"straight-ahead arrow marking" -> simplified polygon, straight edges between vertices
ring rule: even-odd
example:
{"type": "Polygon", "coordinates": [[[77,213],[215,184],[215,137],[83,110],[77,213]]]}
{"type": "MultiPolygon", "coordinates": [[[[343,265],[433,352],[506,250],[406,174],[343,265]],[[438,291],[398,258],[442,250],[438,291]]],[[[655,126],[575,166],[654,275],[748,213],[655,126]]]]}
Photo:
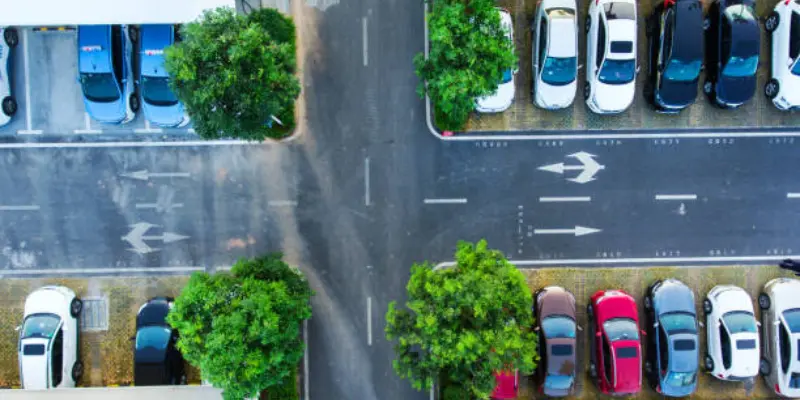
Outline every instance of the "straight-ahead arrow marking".
{"type": "Polygon", "coordinates": [[[568,234],[576,236],[582,236],[590,234],[595,233],[601,232],[603,230],[593,228],[578,226],[573,229],[535,229],[533,233],[537,235],[552,234],[568,234]]]}

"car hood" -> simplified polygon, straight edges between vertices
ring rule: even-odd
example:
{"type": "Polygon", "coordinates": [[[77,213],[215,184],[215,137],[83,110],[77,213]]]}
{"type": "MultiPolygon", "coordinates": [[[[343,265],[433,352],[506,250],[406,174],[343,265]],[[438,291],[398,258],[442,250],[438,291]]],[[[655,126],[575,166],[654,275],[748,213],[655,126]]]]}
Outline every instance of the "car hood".
{"type": "Polygon", "coordinates": [[[695,305],[693,293],[690,289],[681,283],[672,281],[666,279],[656,291],[653,299],[655,308],[659,314],[680,311],[695,314],[695,305]]]}
{"type": "Polygon", "coordinates": [[[612,296],[606,296],[597,304],[595,312],[596,313],[598,322],[602,323],[612,318],[629,318],[636,322],[638,327],[638,314],[636,305],[632,298],[627,295],[614,295],[612,296]]]}
{"type": "MultiPolygon", "coordinates": [[[[47,379],[48,375],[48,352],[45,350],[45,354],[37,356],[22,356],[20,359],[20,368],[22,375],[23,388],[29,390],[41,390],[48,389],[47,379]]],[[[49,342],[47,339],[34,338],[22,340],[21,346],[27,345],[36,344],[47,346],[49,342]]]]}
{"type": "MultiPolygon", "coordinates": [[[[779,278],[780,280],[773,285],[771,289],[772,295],[771,300],[776,313],[782,313],[787,310],[790,309],[800,308],[800,297],[796,295],[800,292],[800,281],[795,279],[787,278],[779,278]]],[[[799,97],[800,95],[793,95],[799,97]]]]}
{"type": "Polygon", "coordinates": [[[576,79],[566,85],[557,86],[551,85],[539,79],[536,95],[540,105],[546,108],[565,108],[572,104],[574,100],[576,91],[576,79]]]}
{"type": "Polygon", "coordinates": [[[737,105],[742,104],[752,98],[755,92],[756,82],[755,76],[737,78],[725,77],[723,74],[717,84],[716,90],[718,101],[728,104],[737,105]]]}
{"type": "Polygon", "coordinates": [[[118,100],[104,103],[94,102],[84,98],[85,107],[90,116],[99,122],[115,124],[124,120],[126,116],[125,104],[121,96],[118,100]]]}
{"type": "Polygon", "coordinates": [[[662,79],[657,95],[665,106],[683,108],[692,104],[697,96],[698,82],[697,80],[686,82],[673,81],[666,79],[662,79]]]}
{"type": "Polygon", "coordinates": [[[753,313],[754,309],[748,294],[739,288],[722,291],[716,298],[717,303],[722,305],[724,311],[720,310],[723,314],[730,311],[741,310],[753,313]]]}
{"type": "Polygon", "coordinates": [[[514,79],[513,79],[506,83],[502,83],[498,86],[497,91],[493,94],[476,99],[476,106],[478,111],[493,112],[503,111],[509,107],[513,101],[515,93],[514,79]]]}
{"type": "Polygon", "coordinates": [[[149,103],[143,99],[142,103],[146,118],[152,123],[164,127],[173,127],[181,124],[184,120],[186,118],[182,104],[179,102],[171,106],[160,106],[149,103]]]}
{"type": "Polygon", "coordinates": [[[615,354],[619,348],[634,347],[637,349],[637,356],[629,358],[619,358],[614,356],[616,364],[615,373],[616,371],[616,384],[614,391],[620,393],[635,393],[639,391],[641,387],[641,349],[640,342],[636,340],[618,340],[612,343],[612,350],[615,354]]]}
{"type": "Polygon", "coordinates": [[[594,92],[594,101],[603,111],[610,112],[622,112],[630,106],[634,98],[635,92],[635,78],[634,81],[625,84],[615,85],[610,85],[597,81],[594,83],[595,87],[594,92]]]}
{"type": "Polygon", "coordinates": [[[62,318],[65,318],[66,307],[67,307],[65,295],[54,288],[41,288],[28,295],[25,302],[24,315],[27,315],[39,313],[50,313],[55,314],[62,318]]]}
{"type": "Polygon", "coordinates": [[[752,377],[758,375],[760,357],[759,352],[759,344],[754,349],[746,350],[736,349],[736,342],[743,340],[755,340],[757,344],[759,339],[757,334],[753,333],[738,333],[731,335],[733,349],[732,356],[732,361],[730,370],[728,371],[730,375],[741,377],[752,377]]]}
{"type": "Polygon", "coordinates": [[[503,400],[508,399],[515,399],[517,395],[516,379],[515,372],[503,371],[504,372],[495,373],[495,379],[496,385],[491,395],[491,399],[499,399],[503,400]]]}

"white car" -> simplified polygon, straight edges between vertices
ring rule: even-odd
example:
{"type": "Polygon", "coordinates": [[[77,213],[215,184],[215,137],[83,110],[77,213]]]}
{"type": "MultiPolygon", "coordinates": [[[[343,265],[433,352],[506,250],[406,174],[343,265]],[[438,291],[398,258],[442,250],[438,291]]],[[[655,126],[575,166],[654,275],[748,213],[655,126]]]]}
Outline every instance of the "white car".
{"type": "Polygon", "coordinates": [[[733,381],[747,381],[753,379],[758,375],[759,365],[759,339],[757,323],[751,298],[748,293],[738,287],[730,285],[718,285],[711,290],[703,302],[703,307],[706,317],[707,343],[707,352],[705,356],[704,363],[706,370],[718,379],[733,381]]]}
{"type": "Polygon", "coordinates": [[[637,13],[636,2],[632,0],[596,0],[590,2],[589,12],[586,18],[587,44],[586,69],[586,82],[584,88],[584,97],[590,110],[599,114],[612,114],[624,112],[632,103],[635,93],[635,80],[638,68],[637,63],[637,13]]]}
{"type": "Polygon", "coordinates": [[[767,32],[771,34],[772,45],[771,56],[771,77],[765,86],[764,93],[771,100],[778,109],[788,110],[800,107],[800,61],[800,4],[794,1],[779,1],[773,11],[765,21],[764,25],[767,32]]]}
{"type": "Polygon", "coordinates": [[[800,397],[800,345],[800,288],[800,281],[788,278],[779,278],[768,281],[758,299],[761,310],[763,341],[763,355],[760,365],[760,373],[765,378],[768,387],[773,389],[778,395],[796,398],[800,397]]]}
{"type": "Polygon", "coordinates": [[[7,27],[0,27],[3,39],[0,43],[0,112],[0,126],[7,125],[17,110],[17,103],[11,92],[11,84],[10,67],[12,52],[19,41],[18,34],[16,29],[7,27]]]}
{"type": "MultiPolygon", "coordinates": [[[[507,110],[513,102],[515,95],[515,75],[518,71],[509,69],[503,72],[503,79],[496,90],[493,94],[476,99],[476,111],[483,113],[495,113],[507,110]]],[[[513,25],[511,16],[509,12],[503,9],[498,8],[500,19],[501,28],[505,31],[507,39],[511,42],[513,47],[513,25]]]]}
{"type": "Polygon", "coordinates": [[[543,0],[539,6],[531,27],[534,33],[533,38],[532,62],[533,68],[533,80],[532,97],[535,104],[540,108],[554,110],[569,107],[575,98],[577,76],[578,32],[576,4],[575,0],[543,0]]]}
{"type": "Polygon", "coordinates": [[[71,289],[61,286],[45,286],[28,295],[25,303],[23,324],[17,328],[19,332],[18,358],[22,385],[24,389],[42,390],[46,389],[75,387],[84,372],[83,364],[79,359],[79,328],[78,319],[82,309],[82,303],[71,289]]]}

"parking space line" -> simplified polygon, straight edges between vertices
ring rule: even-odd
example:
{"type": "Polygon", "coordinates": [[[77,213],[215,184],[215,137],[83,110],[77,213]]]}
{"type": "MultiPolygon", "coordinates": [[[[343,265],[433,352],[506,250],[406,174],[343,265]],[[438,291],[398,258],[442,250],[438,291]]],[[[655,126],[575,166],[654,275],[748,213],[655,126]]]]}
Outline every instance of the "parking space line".
{"type": "Polygon", "coordinates": [[[683,201],[696,200],[698,195],[693,194],[655,194],[655,200],[662,201],[683,201]]]}
{"type": "Polygon", "coordinates": [[[368,64],[368,32],[367,17],[362,17],[362,24],[363,46],[363,65],[366,67],[368,64]]]}
{"type": "Polygon", "coordinates": [[[366,157],[364,162],[365,168],[365,205],[370,207],[370,161],[369,157],[366,157]]]}
{"type": "Polygon", "coordinates": [[[787,193],[787,199],[800,199],[800,193],[787,193]]]}
{"type": "Polygon", "coordinates": [[[371,297],[367,297],[367,324],[368,346],[372,346],[372,304],[371,297]]]}
{"type": "Polygon", "coordinates": [[[162,133],[164,129],[158,128],[152,128],[149,120],[145,119],[145,127],[144,129],[138,128],[139,129],[134,129],[134,133],[140,133],[149,134],[162,133]]]}
{"type": "Polygon", "coordinates": [[[194,128],[190,128],[186,130],[188,131],[187,132],[191,134],[195,134],[196,133],[194,128]]]}
{"type": "Polygon", "coordinates": [[[568,196],[566,197],[539,197],[539,202],[591,202],[591,196],[568,196]]]}
{"type": "Polygon", "coordinates": [[[25,93],[26,115],[26,133],[33,133],[32,126],[32,109],[30,99],[30,80],[28,35],[28,29],[23,27],[23,53],[24,75],[25,93]]]}
{"type": "Polygon", "coordinates": [[[464,198],[450,198],[430,199],[426,198],[425,200],[424,198],[424,204],[466,204],[468,199],[464,198]]]}
{"type": "Polygon", "coordinates": [[[76,134],[101,134],[103,130],[97,129],[92,129],[91,124],[91,122],[89,114],[85,112],[84,115],[85,129],[80,129],[74,130],[75,135],[76,134]]]}

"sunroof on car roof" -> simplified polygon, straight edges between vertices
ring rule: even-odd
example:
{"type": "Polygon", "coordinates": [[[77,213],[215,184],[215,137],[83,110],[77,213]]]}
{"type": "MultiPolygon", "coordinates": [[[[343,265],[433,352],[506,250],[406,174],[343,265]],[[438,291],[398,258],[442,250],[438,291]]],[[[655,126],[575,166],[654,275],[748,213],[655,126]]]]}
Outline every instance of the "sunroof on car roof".
{"type": "Polygon", "coordinates": [[[633,49],[633,41],[611,41],[610,46],[610,53],[631,53],[633,49]]]}

